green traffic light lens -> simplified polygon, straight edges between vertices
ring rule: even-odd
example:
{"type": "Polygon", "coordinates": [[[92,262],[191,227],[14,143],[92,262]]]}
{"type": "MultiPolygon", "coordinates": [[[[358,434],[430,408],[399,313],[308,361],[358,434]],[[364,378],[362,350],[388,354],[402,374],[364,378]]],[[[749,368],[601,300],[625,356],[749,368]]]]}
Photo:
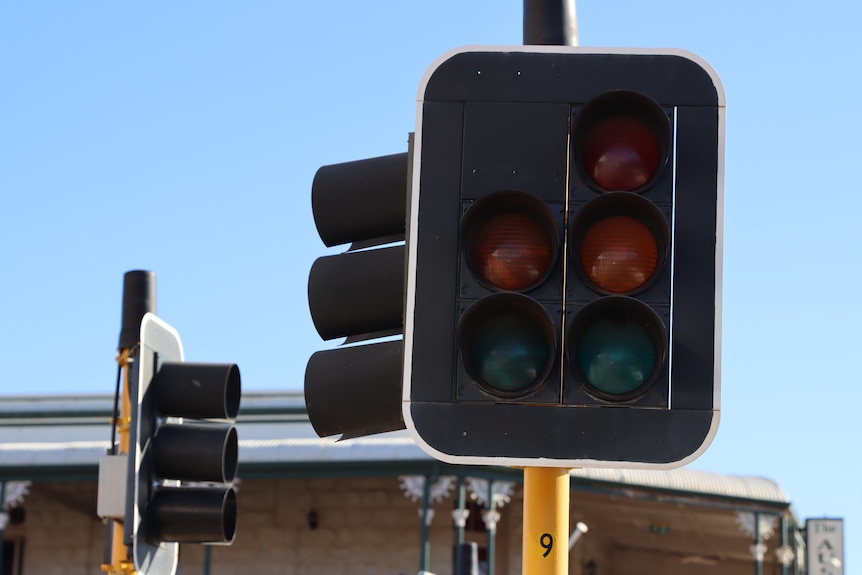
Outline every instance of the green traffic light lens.
{"type": "Polygon", "coordinates": [[[550,318],[544,309],[528,297],[513,293],[491,295],[471,306],[463,316],[459,328],[460,347],[465,370],[484,392],[500,397],[516,397],[528,394],[541,386],[551,370],[555,345],[555,332],[550,318]]]}
{"type": "Polygon", "coordinates": [[[637,389],[645,383],[654,369],[656,358],[655,346],[644,328],[630,320],[614,320],[602,319],[590,326],[584,335],[578,350],[578,360],[580,368],[586,379],[593,387],[607,394],[616,395],[628,394],[637,389]]]}
{"type": "Polygon", "coordinates": [[[667,345],[665,328],[659,316],[649,306],[635,299],[618,296],[612,296],[599,299],[585,306],[575,317],[569,329],[568,357],[585,390],[593,396],[610,401],[626,401],[642,395],[655,381],[665,360],[667,345]]]}
{"type": "Polygon", "coordinates": [[[470,346],[470,363],[475,366],[479,379],[492,388],[505,392],[519,392],[535,384],[548,359],[548,351],[542,332],[526,318],[515,314],[505,314],[486,320],[474,333],[474,338],[470,346]]]}

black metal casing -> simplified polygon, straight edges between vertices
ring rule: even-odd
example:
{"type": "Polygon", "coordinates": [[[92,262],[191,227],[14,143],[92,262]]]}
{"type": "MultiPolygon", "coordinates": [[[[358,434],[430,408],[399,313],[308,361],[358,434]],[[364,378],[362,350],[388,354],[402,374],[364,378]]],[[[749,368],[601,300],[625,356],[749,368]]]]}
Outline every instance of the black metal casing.
{"type": "Polygon", "coordinates": [[[238,413],[241,399],[241,379],[237,365],[183,362],[182,343],[176,330],[153,314],[143,315],[140,326],[140,344],[137,348],[130,380],[132,411],[129,463],[129,481],[125,527],[125,540],[133,549],[135,568],[142,573],[174,573],[177,565],[178,542],[231,544],[235,536],[237,517],[236,491],[233,485],[238,465],[238,437],[233,423],[238,413]]]}
{"type": "MultiPolygon", "coordinates": [[[[678,50],[595,50],[567,47],[468,47],[447,54],[429,69],[420,87],[408,239],[407,300],[405,312],[404,419],[412,435],[432,456],[454,463],[576,467],[580,466],[671,467],[686,463],[704,451],[717,430],[720,392],[720,327],[723,188],[724,93],[715,71],[694,55],[678,50]],[[578,234],[572,226],[583,206],[597,195],[576,167],[578,116],[584,106],[601,95],[624,90],[645,96],[659,105],[671,127],[667,164],[650,189],[642,193],[668,222],[667,259],[662,274],[636,297],[654,310],[667,333],[667,356],[650,391],[624,404],[604,402],[584,392],[560,348],[545,384],[523,398],[489,397],[466,373],[458,351],[457,326],[464,311],[492,290],[472,280],[462,250],[462,219],[471,205],[489,194],[503,190],[524,191],[544,201],[558,220],[563,253],[578,234]]],[[[584,305],[603,295],[586,289],[573,264],[560,254],[547,280],[527,293],[555,319],[558,343],[584,305]]]]}
{"type": "MultiPolygon", "coordinates": [[[[318,258],[311,268],[308,284],[309,309],[318,334],[325,340],[345,337],[347,345],[402,334],[406,246],[389,244],[403,242],[409,165],[408,152],[386,156],[324,166],[317,171],[312,187],[312,208],[319,235],[327,246],[351,243],[347,252],[318,258]]],[[[345,439],[404,428],[400,406],[403,347],[401,340],[386,340],[319,351],[310,356],[305,373],[304,393],[309,419],[319,436],[339,435],[345,439]]]]}

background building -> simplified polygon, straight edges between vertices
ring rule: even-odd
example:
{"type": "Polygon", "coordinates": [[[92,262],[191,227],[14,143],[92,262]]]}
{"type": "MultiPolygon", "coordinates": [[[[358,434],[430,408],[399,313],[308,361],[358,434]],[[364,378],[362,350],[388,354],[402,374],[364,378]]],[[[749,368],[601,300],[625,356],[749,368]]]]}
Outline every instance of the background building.
{"type": "MultiPolygon", "coordinates": [[[[239,421],[240,450],[238,532],[232,547],[181,545],[180,574],[368,575],[372,574],[413,575],[423,568],[440,575],[452,573],[453,548],[459,536],[452,511],[468,509],[462,537],[479,545],[483,570],[501,575],[521,573],[522,475],[517,469],[453,466],[429,458],[403,431],[341,442],[316,437],[308,421],[300,393],[246,393],[239,421]]],[[[571,473],[571,529],[580,523],[589,528],[570,549],[570,573],[590,575],[667,574],[800,574],[804,549],[800,520],[778,484],[766,478],[727,476],[679,468],[672,471],[576,470],[571,473]]],[[[109,447],[112,396],[9,396],[0,398],[0,478],[8,503],[3,527],[2,575],[71,575],[99,573],[105,552],[104,525],[96,515],[98,459],[109,447]]]]}

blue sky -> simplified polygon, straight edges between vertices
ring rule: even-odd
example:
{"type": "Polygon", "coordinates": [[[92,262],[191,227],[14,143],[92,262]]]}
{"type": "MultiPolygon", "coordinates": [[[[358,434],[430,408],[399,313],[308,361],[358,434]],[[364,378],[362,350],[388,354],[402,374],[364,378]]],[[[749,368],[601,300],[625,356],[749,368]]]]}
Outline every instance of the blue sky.
{"type": "MultiPolygon", "coordinates": [[[[324,347],[311,324],[306,297],[307,273],[314,259],[326,253],[313,225],[309,195],[313,174],[321,165],[405,151],[407,134],[415,128],[415,98],[422,73],[441,53],[466,44],[522,44],[522,3],[517,0],[370,0],[366,2],[49,2],[4,3],[0,9],[0,301],[3,305],[0,351],[4,371],[0,394],[112,392],[123,272],[145,268],[158,273],[159,315],[179,330],[189,360],[238,362],[246,390],[301,389],[307,356],[324,347]]],[[[856,176],[862,164],[862,80],[858,34],[862,4],[847,0],[816,5],[796,1],[580,0],[578,18],[583,46],[678,47],[700,54],[720,73],[728,97],[727,126],[722,423],[713,447],[691,467],[718,472],[772,477],[786,490],[801,516],[845,516],[848,565],[853,566],[862,544],[862,503],[855,454],[862,435],[859,425],[860,384],[850,367],[860,355],[862,312],[862,196],[856,176]]]]}

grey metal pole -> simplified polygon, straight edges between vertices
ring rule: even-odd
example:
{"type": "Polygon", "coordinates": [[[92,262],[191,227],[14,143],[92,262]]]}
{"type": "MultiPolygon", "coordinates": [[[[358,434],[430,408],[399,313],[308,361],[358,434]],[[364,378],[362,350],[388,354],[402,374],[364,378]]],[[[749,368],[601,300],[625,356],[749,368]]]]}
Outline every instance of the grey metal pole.
{"type": "Polygon", "coordinates": [[[212,548],[209,544],[204,547],[204,562],[203,575],[210,575],[211,573],[212,552],[212,548]]]}
{"type": "MultiPolygon", "coordinates": [[[[463,475],[459,475],[457,481],[457,509],[462,513],[466,508],[466,491],[465,478],[463,475]]],[[[460,544],[464,543],[465,533],[465,527],[461,525],[458,525],[456,531],[456,544],[460,544]]]]}
{"type": "MultiPolygon", "coordinates": [[[[462,554],[464,550],[465,527],[463,523],[467,519],[463,517],[456,520],[456,530],[455,561],[456,565],[462,565],[462,554]]],[[[461,514],[465,514],[466,500],[466,494],[465,477],[460,474],[457,477],[457,508],[456,513],[461,514]]]]}
{"type": "MultiPolygon", "coordinates": [[[[487,529],[487,571],[488,575],[495,575],[496,535],[496,518],[492,517],[489,523],[486,525],[487,529]]],[[[492,479],[488,481],[488,514],[495,514],[496,510],[493,492],[494,482],[492,479]]]]}
{"type": "Polygon", "coordinates": [[[792,537],[793,565],[793,575],[799,575],[800,569],[800,559],[799,555],[800,551],[799,545],[799,541],[801,537],[801,533],[797,526],[796,521],[793,519],[792,526],[792,537]]]}
{"type": "Polygon", "coordinates": [[[5,500],[6,488],[6,481],[0,481],[0,566],[3,566],[3,551],[4,531],[8,520],[8,516],[6,513],[6,504],[5,500]]]}
{"type": "Polygon", "coordinates": [[[455,568],[454,575],[479,575],[478,564],[478,550],[477,543],[473,542],[463,543],[456,544],[457,558],[455,568]]]}
{"type": "Polygon", "coordinates": [[[524,0],[523,7],[523,45],[550,45],[573,46],[579,45],[576,6],[576,0],[524,0]]]}
{"type": "Polygon", "coordinates": [[[430,486],[432,479],[430,475],[425,475],[423,485],[423,498],[421,518],[421,536],[420,559],[420,571],[428,571],[429,567],[430,542],[429,539],[429,528],[430,486]]]}
{"type": "Polygon", "coordinates": [[[760,512],[754,512],[754,529],[755,533],[754,537],[755,545],[755,575],[763,575],[762,564],[759,553],[759,547],[762,543],[761,533],[760,532],[760,512]]]}

